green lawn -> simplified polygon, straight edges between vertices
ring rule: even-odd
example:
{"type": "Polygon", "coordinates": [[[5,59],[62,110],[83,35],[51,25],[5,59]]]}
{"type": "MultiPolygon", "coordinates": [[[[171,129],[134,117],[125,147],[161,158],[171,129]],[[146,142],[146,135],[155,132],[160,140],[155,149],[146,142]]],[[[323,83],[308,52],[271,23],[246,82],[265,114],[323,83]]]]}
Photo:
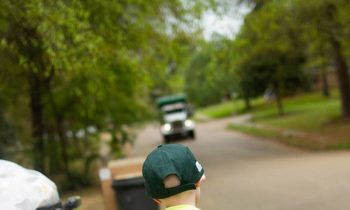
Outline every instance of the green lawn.
{"type": "Polygon", "coordinates": [[[243,107],[243,103],[240,101],[232,102],[234,101],[227,101],[229,102],[224,102],[220,104],[214,105],[206,108],[200,109],[198,110],[197,114],[199,115],[203,115],[209,118],[215,118],[213,119],[226,117],[232,115],[235,111],[240,109],[243,107]]]}
{"type": "MultiPolygon", "coordinates": [[[[284,98],[283,103],[285,114],[281,116],[278,112],[275,101],[267,102],[261,98],[253,100],[253,108],[250,112],[252,116],[251,122],[257,123],[261,127],[257,127],[241,124],[230,125],[229,128],[244,133],[276,140],[287,144],[303,148],[312,149],[345,149],[350,148],[350,122],[346,120],[341,120],[341,109],[338,91],[332,91],[332,97],[328,98],[323,97],[320,92],[315,92],[284,98]],[[284,129],[306,132],[307,136],[303,137],[283,134],[284,129]]],[[[198,111],[201,115],[205,115],[211,118],[219,118],[229,116],[235,113],[240,113],[244,112],[244,103],[240,100],[235,102],[228,102],[202,109],[198,111]]]]}
{"type": "Polygon", "coordinates": [[[257,108],[252,111],[253,118],[252,121],[275,127],[308,131],[316,132],[320,130],[326,124],[340,117],[341,112],[340,103],[336,93],[334,93],[332,98],[326,98],[320,95],[320,93],[312,93],[310,94],[304,94],[296,97],[292,97],[284,99],[283,102],[285,113],[286,114],[282,116],[278,115],[277,109],[275,103],[267,104],[263,106],[257,108]]]}
{"type": "MultiPolygon", "coordinates": [[[[323,125],[339,117],[341,109],[337,91],[332,91],[332,98],[325,98],[318,92],[299,95],[298,96],[285,98],[283,102],[285,113],[283,116],[278,115],[278,111],[275,102],[267,102],[262,98],[252,100],[253,109],[252,109],[251,113],[253,117],[252,121],[265,124],[270,126],[284,128],[308,131],[317,131],[321,129],[323,125]]],[[[238,100],[234,101],[230,101],[200,109],[197,111],[197,115],[205,116],[214,119],[226,117],[236,114],[244,113],[246,111],[242,100],[238,100]]]]}
{"type": "MultiPolygon", "coordinates": [[[[266,138],[271,140],[275,140],[291,146],[302,148],[304,149],[315,150],[325,149],[325,145],[318,144],[313,141],[306,138],[303,138],[290,135],[284,135],[283,133],[271,130],[263,129],[255,127],[253,127],[245,125],[233,124],[229,124],[228,128],[233,130],[255,136],[266,138]]],[[[347,145],[341,144],[343,145],[332,145],[332,149],[342,149],[347,145]]]]}
{"type": "MultiPolygon", "coordinates": [[[[204,108],[198,110],[197,113],[199,115],[203,115],[209,118],[215,119],[227,117],[236,114],[244,113],[246,111],[245,108],[243,100],[239,99],[236,100],[224,102],[220,104],[214,105],[204,108]]],[[[259,99],[257,99],[252,100],[253,107],[254,106],[262,105],[264,102],[262,98],[258,98],[259,99]]]]}

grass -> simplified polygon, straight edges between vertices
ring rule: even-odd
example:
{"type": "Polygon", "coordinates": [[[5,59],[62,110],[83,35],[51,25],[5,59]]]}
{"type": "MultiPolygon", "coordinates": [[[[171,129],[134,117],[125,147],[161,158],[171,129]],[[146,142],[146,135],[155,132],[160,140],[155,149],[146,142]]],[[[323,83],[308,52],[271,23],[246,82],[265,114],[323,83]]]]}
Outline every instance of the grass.
{"type": "MultiPolygon", "coordinates": [[[[238,114],[246,112],[245,107],[243,100],[239,99],[232,101],[228,101],[218,104],[214,105],[204,108],[198,110],[196,114],[202,116],[206,116],[207,118],[216,119],[232,116],[234,114],[238,114]]],[[[252,101],[253,106],[257,106],[264,103],[262,98],[259,98],[252,101]]]]}
{"type": "Polygon", "coordinates": [[[318,144],[311,140],[306,138],[297,137],[292,135],[284,135],[283,133],[271,130],[254,127],[245,125],[237,124],[229,124],[228,128],[233,130],[251,135],[266,138],[272,140],[278,141],[284,144],[300,148],[311,150],[316,150],[327,149],[323,146],[325,145],[318,144]]]}
{"type": "Polygon", "coordinates": [[[252,111],[252,115],[253,117],[252,121],[266,125],[276,127],[290,129],[300,130],[308,132],[318,132],[329,122],[340,117],[341,113],[340,103],[338,98],[335,92],[333,98],[327,98],[323,97],[318,93],[312,93],[310,94],[305,94],[300,96],[288,98],[283,101],[285,115],[279,116],[275,104],[267,104],[252,111]]]}
{"type": "MultiPolygon", "coordinates": [[[[291,145],[308,149],[350,149],[350,120],[341,120],[341,110],[339,94],[335,89],[332,93],[332,97],[328,98],[323,97],[320,92],[308,93],[282,99],[285,115],[279,115],[275,102],[266,102],[261,98],[253,100],[253,108],[251,112],[252,118],[250,121],[262,126],[255,127],[248,124],[238,124],[230,125],[228,128],[241,132],[253,135],[276,140],[291,145]],[[284,130],[292,130],[304,132],[305,136],[299,135],[285,135],[284,130]]],[[[244,112],[244,103],[240,100],[233,102],[227,102],[209,107],[199,110],[199,114],[207,116],[210,118],[220,118],[229,116],[235,113],[240,113],[244,112]]]]}
{"type": "Polygon", "coordinates": [[[245,133],[253,135],[267,138],[271,138],[272,139],[280,137],[280,134],[276,132],[268,130],[262,129],[257,128],[255,127],[239,124],[232,124],[228,125],[228,128],[245,133]]]}
{"type": "Polygon", "coordinates": [[[209,118],[217,119],[220,118],[226,117],[232,115],[235,111],[236,110],[242,109],[243,105],[244,104],[240,101],[235,102],[231,101],[227,101],[217,105],[210,106],[210,107],[198,110],[197,114],[206,116],[209,118]]]}
{"type": "Polygon", "coordinates": [[[342,142],[334,144],[329,147],[331,149],[341,150],[348,149],[350,148],[350,139],[347,139],[342,142]]]}

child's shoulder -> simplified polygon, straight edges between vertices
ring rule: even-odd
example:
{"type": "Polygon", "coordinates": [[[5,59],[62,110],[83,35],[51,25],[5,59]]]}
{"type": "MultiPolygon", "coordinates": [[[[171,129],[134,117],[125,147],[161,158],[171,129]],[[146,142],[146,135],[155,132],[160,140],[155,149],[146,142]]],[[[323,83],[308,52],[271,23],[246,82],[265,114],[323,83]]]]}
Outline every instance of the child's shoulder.
{"type": "Polygon", "coordinates": [[[196,207],[192,205],[177,205],[179,206],[174,206],[166,208],[165,210],[201,210],[196,207]]]}

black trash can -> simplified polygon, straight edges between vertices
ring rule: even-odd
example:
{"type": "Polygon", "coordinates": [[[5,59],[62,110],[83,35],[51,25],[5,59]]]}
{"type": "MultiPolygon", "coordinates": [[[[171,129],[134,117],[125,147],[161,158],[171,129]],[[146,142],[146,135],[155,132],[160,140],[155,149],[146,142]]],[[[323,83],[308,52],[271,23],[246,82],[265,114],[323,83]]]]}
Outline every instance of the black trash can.
{"type": "Polygon", "coordinates": [[[114,180],[112,184],[113,188],[114,189],[116,193],[116,197],[118,206],[118,210],[159,210],[159,208],[156,202],[152,199],[147,196],[146,196],[145,192],[144,181],[143,177],[135,177],[131,178],[118,180],[114,180]]]}

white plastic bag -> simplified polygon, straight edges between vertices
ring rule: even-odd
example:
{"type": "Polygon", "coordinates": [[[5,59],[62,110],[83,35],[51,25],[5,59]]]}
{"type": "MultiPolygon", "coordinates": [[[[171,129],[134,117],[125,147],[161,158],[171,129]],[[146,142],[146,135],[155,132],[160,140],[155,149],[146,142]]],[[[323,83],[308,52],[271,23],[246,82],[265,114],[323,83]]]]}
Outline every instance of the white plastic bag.
{"type": "Polygon", "coordinates": [[[40,207],[50,206],[59,203],[59,197],[56,185],[50,180],[47,177],[36,171],[26,169],[10,161],[0,160],[0,210],[34,210],[40,207]]]}

